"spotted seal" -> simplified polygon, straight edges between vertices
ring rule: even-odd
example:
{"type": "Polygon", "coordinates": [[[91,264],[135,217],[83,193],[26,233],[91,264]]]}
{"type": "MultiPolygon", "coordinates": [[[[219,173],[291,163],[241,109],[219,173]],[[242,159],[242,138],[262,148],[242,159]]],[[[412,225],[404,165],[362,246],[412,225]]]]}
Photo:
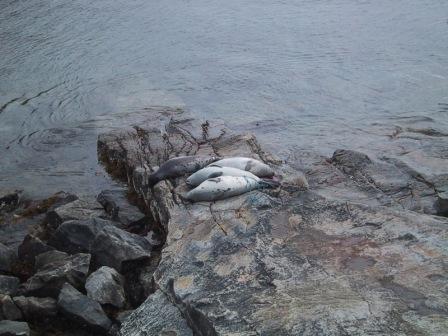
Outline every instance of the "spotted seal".
{"type": "Polygon", "coordinates": [[[213,178],[221,176],[244,176],[252,178],[258,181],[259,179],[257,176],[248,171],[230,167],[224,167],[214,164],[212,164],[196,172],[187,178],[186,182],[189,186],[194,187],[199,185],[206,180],[210,178],[213,178]]]}
{"type": "Polygon", "coordinates": [[[160,181],[169,178],[173,178],[193,173],[205,167],[215,161],[219,159],[219,157],[209,156],[183,156],[174,158],[168,160],[161,165],[158,170],[149,176],[148,181],[148,186],[151,187],[158,183],[160,181]]]}
{"type": "Polygon", "coordinates": [[[212,164],[224,167],[230,167],[248,171],[259,177],[273,177],[274,173],[273,169],[266,164],[257,160],[252,158],[240,157],[233,157],[229,158],[225,158],[217,161],[212,164]]]}

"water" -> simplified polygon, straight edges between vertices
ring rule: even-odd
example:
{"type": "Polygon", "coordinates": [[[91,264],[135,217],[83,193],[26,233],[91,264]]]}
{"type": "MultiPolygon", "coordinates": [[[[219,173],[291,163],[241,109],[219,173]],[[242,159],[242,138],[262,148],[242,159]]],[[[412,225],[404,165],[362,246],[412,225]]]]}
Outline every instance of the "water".
{"type": "Polygon", "coordinates": [[[99,132],[144,120],[145,107],[156,105],[184,106],[200,118],[222,118],[237,129],[255,131],[262,141],[284,158],[295,148],[316,150],[328,156],[336,148],[368,149],[374,144],[387,140],[386,129],[397,126],[427,127],[448,133],[448,2],[444,0],[199,0],[135,0],[97,1],[77,0],[1,0],[0,8],[0,187],[19,187],[36,194],[51,193],[62,189],[79,193],[94,193],[113,183],[96,162],[96,138],[99,132]]]}

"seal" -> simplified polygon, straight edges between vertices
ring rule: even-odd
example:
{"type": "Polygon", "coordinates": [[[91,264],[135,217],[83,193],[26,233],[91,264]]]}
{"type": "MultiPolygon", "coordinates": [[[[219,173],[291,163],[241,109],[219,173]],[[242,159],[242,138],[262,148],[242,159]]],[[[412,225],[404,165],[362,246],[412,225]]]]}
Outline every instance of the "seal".
{"type": "Polygon", "coordinates": [[[233,157],[231,158],[225,158],[218,161],[214,162],[214,164],[224,167],[230,167],[248,171],[259,177],[273,177],[274,173],[273,169],[266,164],[252,158],[240,157],[233,157]]]}
{"type": "Polygon", "coordinates": [[[218,157],[211,156],[183,156],[174,158],[168,160],[161,165],[158,170],[149,176],[148,181],[148,186],[151,187],[158,183],[160,181],[169,178],[173,178],[193,173],[205,167],[211,163],[219,159],[218,157]]]}
{"type": "Polygon", "coordinates": [[[186,182],[189,186],[194,187],[198,186],[203,182],[208,179],[223,176],[244,176],[252,178],[256,180],[261,180],[257,176],[248,171],[230,167],[224,167],[214,164],[212,164],[196,172],[187,178],[186,182]]]}
{"type": "Polygon", "coordinates": [[[269,182],[261,179],[257,180],[246,176],[219,176],[221,177],[207,179],[197,187],[186,194],[185,198],[193,202],[220,200],[235,196],[254,190],[264,188],[273,188],[278,186],[279,184],[273,181],[269,182]]]}

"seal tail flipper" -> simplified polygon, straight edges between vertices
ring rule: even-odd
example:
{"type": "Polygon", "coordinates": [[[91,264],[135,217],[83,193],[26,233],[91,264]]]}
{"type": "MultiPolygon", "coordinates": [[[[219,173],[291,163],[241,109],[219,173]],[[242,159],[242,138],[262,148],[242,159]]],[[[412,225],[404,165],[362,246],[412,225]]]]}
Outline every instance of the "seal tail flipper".
{"type": "Polygon", "coordinates": [[[259,182],[263,189],[264,188],[269,188],[274,189],[280,187],[280,182],[269,179],[260,179],[260,181],[259,182]]]}

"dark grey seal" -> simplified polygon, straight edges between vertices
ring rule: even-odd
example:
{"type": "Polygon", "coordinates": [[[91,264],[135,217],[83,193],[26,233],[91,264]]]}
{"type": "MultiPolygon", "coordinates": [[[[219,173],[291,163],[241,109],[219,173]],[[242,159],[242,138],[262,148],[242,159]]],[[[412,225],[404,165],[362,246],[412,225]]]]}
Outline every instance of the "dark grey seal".
{"type": "Polygon", "coordinates": [[[149,176],[148,181],[148,186],[151,187],[158,183],[160,181],[169,178],[173,178],[193,173],[220,159],[219,157],[209,156],[182,156],[180,157],[172,158],[162,164],[157,171],[149,176]]]}

